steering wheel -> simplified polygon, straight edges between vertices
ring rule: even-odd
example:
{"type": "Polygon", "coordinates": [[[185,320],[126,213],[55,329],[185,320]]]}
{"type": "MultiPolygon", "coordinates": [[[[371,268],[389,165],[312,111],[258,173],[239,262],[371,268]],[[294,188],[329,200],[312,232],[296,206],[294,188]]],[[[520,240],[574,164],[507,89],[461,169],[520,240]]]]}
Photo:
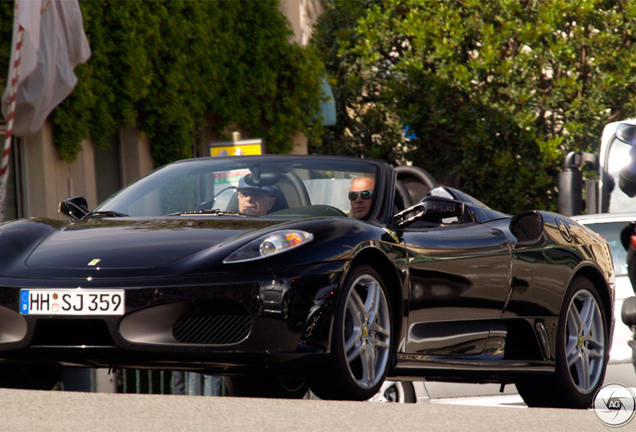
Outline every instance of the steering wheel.
{"type": "Polygon", "coordinates": [[[228,187],[220,191],[213,196],[213,198],[207,201],[198,204],[194,211],[212,210],[210,209],[212,209],[217,198],[220,195],[228,190],[235,190],[238,188],[235,186],[228,186],[228,187]]]}

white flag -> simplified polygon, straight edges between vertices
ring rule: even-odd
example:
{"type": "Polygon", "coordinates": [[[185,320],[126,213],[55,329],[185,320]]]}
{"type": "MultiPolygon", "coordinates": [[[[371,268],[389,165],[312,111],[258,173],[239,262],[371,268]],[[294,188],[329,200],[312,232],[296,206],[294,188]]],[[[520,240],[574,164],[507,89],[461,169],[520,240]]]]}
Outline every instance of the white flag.
{"type": "MultiPolygon", "coordinates": [[[[19,26],[23,27],[23,44],[21,52],[20,69],[13,129],[13,134],[17,136],[28,136],[38,131],[52,110],[68,96],[76,85],[77,79],[72,70],[79,64],[86,62],[91,54],[90,48],[84,31],[82,14],[77,0],[15,0],[16,12],[14,19],[13,40],[15,41],[19,26]]],[[[9,82],[2,97],[2,111],[5,118],[9,116],[9,95],[11,84],[9,82]]],[[[10,69],[14,65],[15,53],[15,42],[12,46],[10,69]]]]}

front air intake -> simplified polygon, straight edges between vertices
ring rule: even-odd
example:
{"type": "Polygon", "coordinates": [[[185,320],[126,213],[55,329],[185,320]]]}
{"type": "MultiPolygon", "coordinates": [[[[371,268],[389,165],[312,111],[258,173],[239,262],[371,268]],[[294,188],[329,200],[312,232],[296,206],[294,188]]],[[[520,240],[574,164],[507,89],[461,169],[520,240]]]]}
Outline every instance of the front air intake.
{"type": "Polygon", "coordinates": [[[251,319],[248,312],[240,303],[224,300],[215,300],[211,301],[198,302],[190,306],[173,325],[173,334],[176,340],[182,343],[195,344],[222,345],[234,344],[242,341],[249,335],[251,328],[251,319]]]}

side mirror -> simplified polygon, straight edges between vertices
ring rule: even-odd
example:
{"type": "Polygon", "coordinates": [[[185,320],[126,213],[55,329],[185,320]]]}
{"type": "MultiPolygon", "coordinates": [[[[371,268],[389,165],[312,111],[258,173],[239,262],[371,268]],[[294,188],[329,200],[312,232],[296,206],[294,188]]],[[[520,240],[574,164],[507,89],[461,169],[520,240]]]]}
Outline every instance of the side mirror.
{"type": "Polygon", "coordinates": [[[617,139],[631,146],[630,155],[633,157],[630,163],[622,168],[619,174],[619,187],[624,193],[630,197],[636,196],[636,160],[634,160],[634,156],[636,156],[636,126],[630,124],[622,123],[617,126],[615,134],[617,139]]]}
{"type": "Polygon", "coordinates": [[[396,214],[394,218],[400,228],[405,227],[419,220],[435,221],[439,221],[443,219],[462,216],[465,211],[465,204],[461,202],[448,198],[433,196],[427,196],[419,202],[411,207],[404,210],[396,214]]]}
{"type": "Polygon", "coordinates": [[[636,174],[634,171],[636,167],[630,166],[626,166],[621,169],[619,176],[619,186],[622,191],[628,196],[632,199],[636,194],[636,174]]]}
{"type": "Polygon", "coordinates": [[[84,197],[80,196],[76,196],[60,202],[58,209],[58,213],[63,214],[72,218],[75,220],[79,220],[88,213],[88,206],[87,201],[84,197]]]}
{"type": "Polygon", "coordinates": [[[625,123],[622,123],[617,126],[615,134],[617,139],[633,147],[636,142],[636,125],[633,125],[625,123]]]}

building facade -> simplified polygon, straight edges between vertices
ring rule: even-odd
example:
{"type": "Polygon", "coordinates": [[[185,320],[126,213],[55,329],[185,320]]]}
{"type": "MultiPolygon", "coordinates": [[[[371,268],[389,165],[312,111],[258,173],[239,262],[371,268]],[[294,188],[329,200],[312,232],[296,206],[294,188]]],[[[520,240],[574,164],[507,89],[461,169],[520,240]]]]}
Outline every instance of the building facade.
{"type": "MultiPolygon", "coordinates": [[[[11,152],[10,171],[4,221],[22,217],[45,217],[63,219],[67,218],[57,213],[59,202],[67,198],[80,195],[85,197],[91,209],[117,191],[155,168],[155,162],[151,155],[151,143],[136,127],[122,127],[110,138],[111,148],[106,150],[96,146],[88,139],[81,143],[82,150],[73,164],[62,161],[54,144],[51,124],[47,120],[41,129],[31,136],[14,138],[11,152]]],[[[294,42],[304,45],[308,43],[313,23],[323,9],[322,0],[280,0],[280,11],[287,17],[294,32],[294,42]]],[[[209,156],[209,143],[221,139],[207,130],[202,130],[199,137],[200,147],[192,149],[195,156],[209,156]]],[[[307,153],[307,139],[300,133],[294,137],[295,148],[293,153],[307,153]]],[[[7,125],[1,124],[0,137],[4,138],[7,125]]],[[[258,138],[244,135],[243,138],[258,138]]]]}

